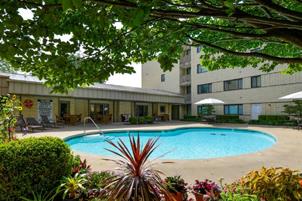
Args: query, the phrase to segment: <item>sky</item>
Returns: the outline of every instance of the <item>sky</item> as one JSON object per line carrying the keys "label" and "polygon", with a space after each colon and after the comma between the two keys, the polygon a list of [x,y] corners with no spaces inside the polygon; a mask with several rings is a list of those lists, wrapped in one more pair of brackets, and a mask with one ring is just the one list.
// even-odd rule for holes
{"label": "sky", "polygon": [[[109,78],[109,80],[105,83],[110,84],[119,85],[137,87],[141,87],[142,83],[141,76],[141,64],[133,63],[132,65],[134,68],[136,72],[131,74],[115,74]],[[34,14],[33,13],[33,12],[28,9],[25,9],[21,8],[20,10],[19,8],[19,13],[22,17],[25,20],[32,19]]]}
{"label": "sky", "polygon": [[105,83],[110,84],[120,85],[136,87],[141,87],[142,83],[141,76],[141,64],[137,64],[133,63],[132,65],[134,68],[136,72],[137,73],[129,74],[116,74],[110,77],[108,81]]}

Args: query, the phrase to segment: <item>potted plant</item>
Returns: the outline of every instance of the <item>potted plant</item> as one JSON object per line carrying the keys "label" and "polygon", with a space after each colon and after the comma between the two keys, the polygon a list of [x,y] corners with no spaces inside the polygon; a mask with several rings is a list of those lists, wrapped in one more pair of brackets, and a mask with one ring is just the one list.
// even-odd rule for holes
{"label": "potted plant", "polygon": [[85,193],[86,189],[84,186],[87,182],[87,175],[85,174],[81,174],[77,173],[72,177],[65,177],[60,185],[57,190],[57,193],[62,192],[63,192],[63,200],[68,200],[72,201],[77,200]]}
{"label": "potted plant", "polygon": [[202,181],[196,180],[195,179],[195,183],[192,188],[193,189],[193,193],[196,199],[196,201],[203,201],[214,200],[218,200],[220,197],[220,189],[218,185],[210,180],[207,179]]}
{"label": "potted plant", "polygon": [[146,143],[143,145],[139,135],[138,134],[136,139],[134,136],[129,136],[130,148],[127,147],[124,140],[120,139],[115,143],[109,140],[106,141],[115,149],[106,149],[109,151],[120,157],[117,159],[113,160],[118,166],[115,173],[117,173],[107,180],[105,189],[107,192],[108,200],[145,200],[160,201],[162,197],[162,194],[168,194],[167,190],[164,187],[162,180],[160,176],[161,172],[157,170],[152,168],[152,163],[148,160],[150,156],[156,148],[156,144],[159,138],[153,139],[148,139]]}
{"label": "potted plant", "polygon": [[[174,176],[172,177],[168,177],[165,179],[165,183],[166,189],[170,192],[169,196],[166,194],[166,200],[173,200],[180,201],[187,200],[187,190],[186,185],[187,185],[184,180],[179,176]],[[169,197],[170,196],[172,198],[169,198]]]}

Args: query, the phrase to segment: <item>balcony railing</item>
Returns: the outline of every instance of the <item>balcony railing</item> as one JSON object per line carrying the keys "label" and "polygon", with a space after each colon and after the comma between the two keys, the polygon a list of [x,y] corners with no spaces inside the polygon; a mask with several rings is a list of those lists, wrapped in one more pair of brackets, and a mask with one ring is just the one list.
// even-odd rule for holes
{"label": "balcony railing", "polygon": [[180,68],[190,68],[191,66],[191,62],[190,61],[188,62],[184,62],[180,61]]}
{"label": "balcony railing", "polygon": [[185,104],[191,103],[191,94],[187,94],[186,96],[185,94]]}
{"label": "balcony railing", "polygon": [[191,55],[190,54],[188,55],[182,56],[180,59],[180,67],[183,68],[187,68],[191,66]]}
{"label": "balcony railing", "polygon": [[180,85],[185,86],[186,85],[190,85],[191,83],[191,75],[184,75],[180,77]]}

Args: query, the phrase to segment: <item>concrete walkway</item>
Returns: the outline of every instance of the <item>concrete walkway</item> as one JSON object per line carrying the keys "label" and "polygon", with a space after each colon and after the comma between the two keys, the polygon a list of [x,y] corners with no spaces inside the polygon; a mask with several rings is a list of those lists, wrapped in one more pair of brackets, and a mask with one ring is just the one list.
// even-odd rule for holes
{"label": "concrete walkway", "polygon": [[[208,178],[216,181],[223,177],[227,183],[238,179],[249,171],[252,170],[261,168],[262,166],[271,167],[275,167],[279,166],[302,170],[302,131],[291,128],[278,127],[260,126],[236,124],[216,124],[215,127],[220,127],[243,128],[261,131],[271,134],[277,138],[277,143],[271,148],[259,152],[237,156],[211,159],[197,160],[158,160],[155,167],[164,172],[167,176],[172,175],[181,175],[188,183],[192,183],[196,179],[203,179]],[[134,125],[114,124],[102,126],[103,130],[155,130],[169,129],[181,127],[211,127],[212,125],[196,123],[178,122],[168,122],[159,124],[132,126]],[[30,134],[23,137],[38,136],[56,136],[62,138],[78,134],[83,133],[83,126],[72,126],[58,129],[47,130],[42,132]],[[104,157],[85,153],[79,153],[75,152],[75,154],[79,154],[82,158],[86,158],[92,166],[93,170],[114,170],[115,165]],[[91,125],[87,130],[90,132],[97,132]]]}

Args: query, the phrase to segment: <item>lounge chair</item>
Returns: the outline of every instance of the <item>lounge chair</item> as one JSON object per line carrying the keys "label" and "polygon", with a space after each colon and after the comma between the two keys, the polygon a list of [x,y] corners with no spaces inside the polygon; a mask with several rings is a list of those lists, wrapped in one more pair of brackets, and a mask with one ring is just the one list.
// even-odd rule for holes
{"label": "lounge chair", "polygon": [[20,127],[20,131],[24,134],[26,134],[28,130],[28,128],[24,119],[22,115],[20,115],[17,119],[17,121],[16,126],[19,127]]}
{"label": "lounge chair", "polygon": [[41,115],[41,124],[45,127],[52,128],[56,127],[56,123],[55,122],[51,122],[46,115]]}
{"label": "lounge chair", "polygon": [[214,115],[203,115],[202,117],[202,121],[209,123],[216,123],[216,116]]}
{"label": "lounge chair", "polygon": [[29,125],[25,119],[24,119],[23,115],[20,115],[17,120],[17,126],[19,126],[21,131],[23,134],[27,134],[28,131],[34,132],[34,129],[41,129],[39,130],[43,129],[43,126],[39,125]]}
{"label": "lounge chair", "polygon": [[62,127],[65,123],[65,121],[63,117],[56,115],[56,123],[55,121],[56,125],[62,125]]}
{"label": "lounge chair", "polygon": [[45,129],[43,125],[39,123],[36,119],[32,117],[28,117],[27,119],[26,117],[26,122],[29,128],[30,127],[37,129],[43,130]]}
{"label": "lounge chair", "polygon": [[302,123],[301,119],[297,119],[297,128],[299,131],[302,127]]}

